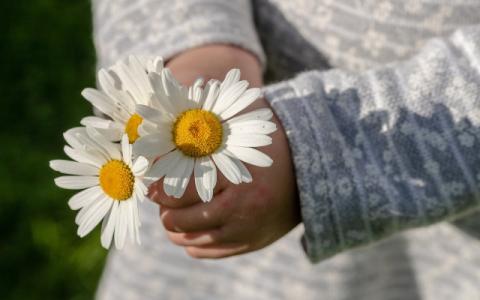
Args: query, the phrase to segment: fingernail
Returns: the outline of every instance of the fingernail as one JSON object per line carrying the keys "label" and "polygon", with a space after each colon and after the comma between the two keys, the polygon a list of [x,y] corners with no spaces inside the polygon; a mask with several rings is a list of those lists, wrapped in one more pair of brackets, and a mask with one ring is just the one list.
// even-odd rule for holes
{"label": "fingernail", "polygon": [[213,237],[209,234],[206,234],[202,235],[192,239],[192,241],[193,241],[200,244],[206,244],[214,242]]}

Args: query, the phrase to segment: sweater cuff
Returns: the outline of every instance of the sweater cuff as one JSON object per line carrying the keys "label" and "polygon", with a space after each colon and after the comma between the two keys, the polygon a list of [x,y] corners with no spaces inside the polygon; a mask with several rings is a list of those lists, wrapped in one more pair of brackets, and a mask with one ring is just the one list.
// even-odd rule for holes
{"label": "sweater cuff", "polygon": [[166,60],[184,51],[192,48],[215,43],[235,45],[253,53],[258,59],[264,69],[266,62],[265,55],[258,39],[254,25],[249,1],[239,0],[228,1],[220,0],[188,0],[184,1],[146,1],[141,5],[137,5],[135,1],[123,3],[113,14],[109,9],[101,6],[115,6],[101,2],[94,6],[95,22],[95,41],[100,65],[110,65],[129,54],[161,56]]}
{"label": "sweater cuff", "polygon": [[320,167],[322,154],[316,142],[317,137],[313,131],[312,124],[319,120],[312,120],[312,114],[309,110],[315,107],[322,108],[318,105],[309,105],[310,102],[321,102],[323,89],[318,88],[315,93],[310,93],[311,89],[304,89],[302,77],[306,75],[301,75],[295,79],[271,85],[264,88],[264,95],[283,125],[288,139],[294,165],[299,195],[302,219],[305,230],[301,243],[310,261],[315,263],[339,252],[343,247],[338,237],[334,214],[333,199],[329,197],[319,198],[314,195],[324,194],[328,187],[328,175],[325,169]]}

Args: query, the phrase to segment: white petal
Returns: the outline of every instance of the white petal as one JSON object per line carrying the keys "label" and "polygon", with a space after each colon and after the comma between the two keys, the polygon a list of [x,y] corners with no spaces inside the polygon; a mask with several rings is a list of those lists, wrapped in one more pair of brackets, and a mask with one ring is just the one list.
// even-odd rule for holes
{"label": "white petal", "polygon": [[160,73],[164,67],[164,65],[163,58],[159,56],[156,57],[152,59],[149,59],[147,65],[146,63],[146,68],[148,73],[153,72]]}
{"label": "white petal", "polygon": [[[157,131],[156,128],[155,124],[145,119],[144,119],[142,123],[137,127],[137,130],[139,137],[142,137],[153,133]],[[134,154],[135,156],[135,152],[133,149]],[[135,143],[137,141],[136,139]]]}
{"label": "white petal", "polygon": [[117,249],[122,249],[125,243],[125,240],[127,231],[127,227],[126,214],[128,213],[126,210],[125,201],[121,201],[119,204],[119,210],[117,214],[115,230],[114,235],[115,241],[115,245]]}
{"label": "white petal", "polygon": [[[120,141],[124,133],[124,128],[119,128],[116,126],[112,126],[112,128],[108,129],[103,129],[97,128],[97,131],[102,135],[109,141],[113,142],[117,142]],[[120,123],[115,123],[118,124]]]}
{"label": "white petal", "polygon": [[251,175],[249,171],[243,163],[239,160],[231,156],[230,157],[231,159],[236,165],[240,171],[241,173],[241,178],[242,182],[249,183],[253,180]]}
{"label": "white petal", "polygon": [[136,198],[133,198],[128,201],[129,203],[130,209],[129,207],[130,214],[129,227],[128,231],[131,238],[131,242],[134,243],[140,244],[139,228],[140,226],[138,211],[138,202]]}
{"label": "white petal", "polygon": [[235,184],[237,184],[241,183],[241,175],[240,171],[236,165],[228,156],[221,152],[218,152],[211,155],[217,167],[228,180]]}
{"label": "white petal", "polygon": [[274,122],[261,120],[254,120],[236,121],[231,124],[230,120],[224,123],[224,130],[232,134],[269,134],[275,132],[277,128],[276,124]]}
{"label": "white petal", "polygon": [[106,120],[102,118],[90,116],[83,118],[80,122],[83,126],[96,128],[97,131],[102,135],[109,141],[119,141],[124,132],[125,124],[115,121],[110,120]]}
{"label": "white petal", "polygon": [[99,168],[107,161],[102,157],[93,155],[85,151],[74,149],[68,146],[65,146],[64,149],[65,153],[72,159],[79,162],[93,165]]}
{"label": "white petal", "polygon": [[104,202],[108,200],[108,197],[102,193],[97,197],[95,197],[93,201],[91,201],[80,210],[75,219],[75,223],[80,226],[83,223],[85,223],[86,219],[90,217],[102,204]]}
{"label": "white petal", "polygon": [[166,93],[169,97],[169,98],[173,100],[172,104],[175,105],[176,98],[180,96],[178,93],[180,92],[181,86],[179,82],[176,79],[168,68],[166,68],[161,72],[163,86]]}
{"label": "white petal", "polygon": [[247,107],[260,97],[261,93],[260,89],[256,88],[253,88],[248,90],[239,98],[228,108],[223,112],[219,116],[224,120],[225,120],[233,116],[241,111]]}
{"label": "white petal", "polygon": [[193,100],[193,91],[194,93],[193,89],[194,90],[193,86],[189,86],[191,87],[188,87],[188,98]]}
{"label": "white petal", "polygon": [[116,159],[121,159],[121,154],[118,146],[109,141],[93,127],[87,127],[87,132],[88,134],[91,138],[93,140],[97,143],[99,147],[103,148],[108,154],[109,158]]}
{"label": "white petal", "polygon": [[123,61],[118,61],[112,69],[120,79],[122,86],[123,90],[128,91],[131,95],[136,103],[143,103],[143,93],[137,85],[136,81],[128,65]]}
{"label": "white petal", "polygon": [[[148,189],[145,185],[143,181],[139,179],[135,181],[135,188],[138,189],[140,194],[144,196],[147,194]],[[138,200],[142,200],[140,196]]]}
{"label": "white petal", "polygon": [[271,119],[273,115],[273,113],[271,109],[267,108],[260,108],[244,114],[239,115],[227,121],[227,123],[232,124],[249,120],[262,120],[267,121]]}
{"label": "white petal", "polygon": [[136,240],[137,244],[141,244],[140,234],[139,232],[139,228],[141,225],[139,214],[138,205],[138,201],[134,197],[132,207],[133,205],[133,211],[135,227],[135,232]]}
{"label": "white petal", "polygon": [[144,174],[147,171],[149,164],[148,160],[144,157],[143,156],[139,156],[133,164],[132,169],[132,171],[135,176],[140,176]]}
{"label": "white petal", "polygon": [[183,102],[182,106],[186,108],[182,111],[193,109],[196,109],[200,107],[198,107],[196,102],[192,100],[188,97],[188,88],[183,86],[182,85],[180,92],[182,96],[183,97],[179,97],[179,101],[181,98],[182,104]]}
{"label": "white petal", "polygon": [[191,108],[192,108],[193,101],[188,101],[188,92],[175,78],[169,69],[165,68],[162,72],[163,78],[162,76],[164,86],[167,93],[172,102],[172,105],[176,108],[176,112],[182,112]]}
{"label": "white petal", "polygon": [[195,183],[199,196],[205,203],[211,200],[213,196],[213,190],[216,184],[217,179],[217,175],[216,168],[214,164],[209,157],[203,157],[196,159],[194,170]]}
{"label": "white petal", "polygon": [[93,116],[89,116],[81,119],[80,123],[85,126],[90,126],[96,128],[107,129],[111,128],[113,122],[114,121],[105,119],[98,117]]}
{"label": "white petal", "polygon": [[212,112],[216,113],[216,114],[220,115],[226,110],[244,93],[248,86],[248,82],[243,80],[235,83],[222,93],[220,93],[214,107],[213,106]]}
{"label": "white petal", "polygon": [[68,202],[69,207],[73,210],[77,210],[84,207],[88,206],[92,203],[98,198],[103,195],[103,192],[100,186],[94,186],[92,187],[84,190],[80,192],[79,192],[70,198]]}
{"label": "white petal", "polygon": [[194,159],[183,155],[178,164],[165,176],[164,181],[164,190],[167,195],[172,196],[176,198],[180,198],[184,193],[189,181],[193,171],[194,165]]}
{"label": "white petal", "polygon": [[80,139],[81,136],[87,136],[86,128],[84,127],[76,127],[68,130],[63,133],[63,136],[66,141],[72,148],[77,149],[84,149],[85,147],[84,143],[81,142]]}
{"label": "white petal", "polygon": [[80,210],[75,219],[75,224],[80,225],[83,221],[84,223],[85,218],[88,217],[91,212],[92,208],[93,207],[97,205],[98,206],[100,202],[105,202],[103,201],[111,200],[102,192],[96,197],[95,197],[94,201],[91,201],[86,205],[82,208]]}
{"label": "white petal", "polygon": [[136,110],[135,108],[136,113],[140,115],[142,118],[147,120],[153,123],[162,123],[169,122],[170,118],[166,115],[160,111],[154,108],[144,105],[139,105],[141,104],[137,105],[136,106]]}
{"label": "white petal", "polygon": [[158,159],[152,166],[145,176],[154,178],[156,180],[162,177],[168,173],[169,173],[172,168],[176,166],[182,157],[182,155],[180,151],[179,150],[175,150]]}
{"label": "white petal", "polygon": [[60,187],[66,189],[82,189],[91,187],[99,184],[99,180],[98,177],[88,176],[63,176],[55,178],[55,184]]}
{"label": "white petal", "polygon": [[100,201],[105,200],[100,198],[105,198],[106,200],[106,197],[102,192],[101,196],[100,196],[83,207],[78,213],[75,218],[75,224],[80,225],[86,217],[86,213],[90,210],[90,208],[96,204]]}
{"label": "white petal", "polygon": [[205,110],[210,111],[213,107],[215,103],[218,96],[219,90],[219,83],[218,81],[214,81],[213,83],[209,85],[209,87],[207,95],[202,108]]}
{"label": "white petal", "polygon": [[134,199],[135,197],[138,201],[143,202],[145,198],[148,191],[147,187],[145,185],[142,180],[139,179],[135,181],[134,192]]}
{"label": "white petal", "polygon": [[135,155],[139,155],[151,158],[161,156],[175,148],[175,146],[172,141],[171,133],[167,132],[157,133],[144,136],[139,138],[133,146],[133,151]]}
{"label": "white petal", "polygon": [[201,108],[203,104],[203,90],[201,86],[202,86],[204,82],[203,78],[197,78],[194,83],[189,89],[189,99],[193,100],[196,104],[195,107],[197,108]]}
{"label": "white petal", "polygon": [[255,149],[246,147],[231,146],[227,146],[227,150],[231,152],[237,158],[245,162],[256,166],[263,167],[267,167],[272,165],[273,161],[269,156]]}
{"label": "white petal", "polygon": [[127,93],[123,91],[118,87],[115,86],[115,79],[111,76],[109,72],[104,69],[100,69],[98,73],[98,80],[101,87],[104,92],[111,98],[112,102],[122,110],[130,114],[133,111],[135,103],[131,96]]}
{"label": "white petal", "polygon": [[68,144],[72,146],[74,149],[82,151],[87,153],[94,157],[95,161],[97,157],[102,159],[104,161],[110,158],[107,151],[101,147],[96,143],[94,139],[92,139],[88,133],[86,128],[81,127],[79,128],[73,128],[69,130],[64,133],[64,137]]}
{"label": "white petal", "polygon": [[[147,73],[150,68],[151,68],[153,60],[154,57],[149,55],[135,55],[141,65],[142,69],[144,69]],[[134,55],[129,55],[132,56]]]}
{"label": "white petal", "polygon": [[181,112],[174,106],[169,97],[165,88],[164,82],[164,78],[161,74],[153,73],[149,73],[149,79],[154,91],[154,95],[152,98],[152,103],[157,104],[167,112],[173,114],[177,114]]}
{"label": "white petal", "polygon": [[94,106],[103,113],[113,118],[116,109],[112,99],[104,93],[92,88],[85,88],[81,93],[83,97],[87,100]]}
{"label": "white petal", "polygon": [[98,167],[89,164],[70,161],[64,160],[52,160],[49,167],[56,171],[61,172],[65,174],[76,175],[98,175],[99,171]]}
{"label": "white petal", "polygon": [[218,86],[220,84],[218,80],[212,79],[210,79],[205,85],[204,87],[200,87],[201,91],[201,98],[198,103],[198,108],[203,109],[205,101],[209,93],[211,87],[216,81]]}
{"label": "white petal", "polygon": [[124,134],[121,141],[121,145],[123,161],[129,166],[131,166],[132,160],[132,147],[129,143],[128,136],[125,134]]}
{"label": "white petal", "polygon": [[113,201],[109,199],[104,199],[98,202],[99,205],[92,206],[89,212],[86,213],[86,217],[80,225],[77,231],[77,233],[80,237],[84,237],[94,229],[106,215],[110,209],[113,203]]}
{"label": "white petal", "polygon": [[240,70],[238,69],[231,69],[226,75],[220,87],[220,93],[221,93],[225,92],[228,88],[240,80],[241,74]]}
{"label": "white petal", "polygon": [[149,95],[154,92],[150,84],[148,76],[147,71],[138,58],[137,56],[131,55],[129,57],[129,68],[132,75],[135,80],[137,85],[141,91],[144,97],[142,100],[144,101],[143,104],[147,104],[149,101]]}
{"label": "white petal", "polygon": [[104,218],[104,221],[102,226],[101,241],[102,246],[107,249],[109,248],[112,240],[115,228],[116,220],[118,213],[118,209],[119,201],[114,201],[112,207],[108,216]]}
{"label": "white petal", "polygon": [[127,200],[129,201],[124,201],[126,202],[125,207],[126,205],[125,211],[126,209],[126,215],[125,213],[126,218],[127,228],[127,232],[131,242],[134,242],[135,240],[135,221],[133,213],[132,200]]}
{"label": "white petal", "polygon": [[124,88],[126,90],[132,95],[136,103],[143,104],[148,104],[150,99],[150,95],[153,91],[150,85],[147,74],[136,57],[130,56],[128,60],[128,65],[121,61],[117,63],[114,69],[117,74],[120,78]]}
{"label": "white petal", "polygon": [[232,134],[227,137],[225,144],[227,145],[245,147],[259,147],[269,145],[272,143],[272,138],[266,135],[254,134],[236,134],[234,135]]}

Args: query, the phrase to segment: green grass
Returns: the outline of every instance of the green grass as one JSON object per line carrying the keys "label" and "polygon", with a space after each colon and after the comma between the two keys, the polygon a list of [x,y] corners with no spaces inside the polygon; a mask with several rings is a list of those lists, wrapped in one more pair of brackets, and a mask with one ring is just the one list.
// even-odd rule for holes
{"label": "green grass", "polygon": [[0,294],[2,299],[92,299],[101,272],[106,252],[100,246],[98,229],[84,240],[76,236],[75,213],[68,208],[67,202],[73,192],[59,189],[52,183],[56,174],[48,166],[48,160],[66,157],[62,152],[64,143],[62,132],[79,124],[80,118],[92,112],[89,106],[79,95],[83,87],[94,85],[95,55],[92,43],[90,2],[85,0],[18,0],[0,2],[0,105],[0,227]]}

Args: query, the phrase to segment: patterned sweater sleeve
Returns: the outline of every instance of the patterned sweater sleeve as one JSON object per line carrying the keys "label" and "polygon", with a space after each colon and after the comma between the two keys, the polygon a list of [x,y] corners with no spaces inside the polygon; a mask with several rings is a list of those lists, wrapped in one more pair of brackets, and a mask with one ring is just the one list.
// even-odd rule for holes
{"label": "patterned sweater sleeve", "polygon": [[480,25],[458,30],[450,38],[432,40],[411,59],[364,72],[352,72],[333,70],[325,72],[313,71],[301,74],[290,80],[266,87],[265,96],[283,123],[289,140],[295,166],[305,232],[302,241],[310,260],[316,262],[350,248],[365,245],[405,229],[432,224],[444,220],[452,220],[461,215],[469,213],[480,207]]}
{"label": "patterned sweater sleeve", "polygon": [[159,55],[167,59],[181,52],[191,48],[213,43],[232,44],[250,51],[265,65],[265,57],[254,26],[250,0],[177,0],[173,1],[165,0],[92,0],[95,26],[95,44],[100,65],[110,65],[120,58],[131,53],[149,55]]}

